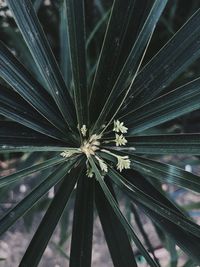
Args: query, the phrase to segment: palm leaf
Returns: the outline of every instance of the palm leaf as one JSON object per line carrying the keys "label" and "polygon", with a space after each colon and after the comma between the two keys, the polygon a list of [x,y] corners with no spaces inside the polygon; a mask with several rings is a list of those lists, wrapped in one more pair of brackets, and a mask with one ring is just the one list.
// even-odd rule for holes
{"label": "palm leaf", "polygon": [[79,266],[90,267],[91,265],[92,246],[93,226],[93,211],[94,185],[94,181],[89,179],[82,173],[81,177],[80,177],[77,185],[76,194],[76,198],[74,210],[73,226],[72,233],[71,249],[70,256],[70,260],[69,267],[75,267]]}
{"label": "palm leaf", "polygon": [[140,157],[135,157],[135,159],[133,155],[133,159],[132,163],[134,167],[133,168],[143,174],[145,174],[157,179],[158,179],[162,182],[172,183],[178,186],[186,188],[194,191],[200,193],[200,177],[191,173],[171,165],[158,162],[153,160],[147,159]]}
{"label": "palm leaf", "polygon": [[33,173],[44,170],[62,163],[66,160],[65,159],[59,156],[55,156],[57,157],[54,157],[41,163],[33,165],[33,166],[25,168],[7,176],[0,178],[0,188],[4,187],[19,180],[28,176]]}
{"label": "palm leaf", "polygon": [[146,260],[152,267],[157,266],[158,266],[156,262],[152,259],[142,244],[135,233],[132,227],[128,222],[121,212],[118,206],[118,205],[110,192],[101,175],[92,158],[89,160],[94,172],[95,172],[96,176],[103,191],[106,197],[121,223],[123,225],[127,232],[132,238],[138,248],[141,252],[143,256],[144,256]]}
{"label": "palm leaf", "polygon": [[68,89],[69,89],[71,93],[72,72],[71,67],[70,53],[69,44],[69,36],[67,24],[67,13],[66,0],[62,0],[59,12],[60,11],[59,16],[60,14],[60,25],[59,29],[60,45],[60,68],[64,79]]}
{"label": "palm leaf", "polygon": [[[141,63],[141,59],[144,57],[143,53],[154,30],[157,22],[168,0],[164,1],[156,0],[153,5],[143,26],[139,34],[135,43],[132,48],[128,57],[116,81],[108,98],[107,99],[95,124],[94,129],[95,130],[102,126],[106,116],[111,110],[114,102],[115,104],[116,97],[120,95],[125,89],[129,88],[132,83],[135,78],[136,74]],[[118,104],[114,113],[119,109]],[[125,92],[128,94],[129,89]],[[123,103],[123,98],[122,101]]]}
{"label": "palm leaf", "polygon": [[[7,0],[10,9],[20,32],[16,33],[12,18],[8,20],[10,28],[3,26],[3,38],[8,48],[0,41],[0,84],[0,151],[5,159],[10,158],[9,152],[29,152],[23,156],[17,171],[0,179],[0,200],[4,201],[6,196],[18,183],[21,179],[29,178],[32,189],[25,197],[3,215],[0,221],[0,234],[5,233],[9,227],[30,210],[31,219],[25,221],[29,224],[34,212],[49,203],[45,195],[54,185],[56,192],[19,266],[37,266],[73,191],[75,200],[71,247],[69,262],[70,267],[91,266],[94,202],[96,206],[114,266],[138,266],[130,243],[133,241],[141,254],[150,266],[159,266],[153,247],[142,225],[138,208],[142,210],[151,220],[161,236],[161,241],[175,259],[173,266],[177,265],[175,243],[192,259],[186,265],[200,262],[200,227],[190,217],[183,206],[179,207],[162,189],[162,183],[170,183],[188,190],[200,193],[200,177],[170,164],[163,163],[159,155],[179,154],[200,155],[199,134],[165,134],[165,127],[150,129],[200,108],[200,77],[177,88],[166,87],[192,63],[199,57],[199,29],[200,11],[198,10],[162,49],[150,61],[155,47],[148,47],[156,25],[168,1],[164,0],[136,0],[92,2],[65,0],[51,1],[50,7],[45,7],[40,0]],[[55,55],[59,60],[59,67],[36,14],[40,6],[53,15],[56,32],[49,35],[59,39],[53,43]],[[135,216],[135,220],[145,245],[140,240],[134,228],[121,211],[117,201],[121,194],[125,192],[126,202]],[[124,146],[119,146],[118,136],[128,143]],[[96,22],[95,12],[102,15],[100,21]],[[109,19],[105,33],[103,26],[109,15]],[[67,225],[67,219],[61,229],[61,236]],[[149,158],[153,154],[158,161]],[[59,246],[61,253],[68,257]],[[22,159],[29,155],[25,163]],[[128,126],[128,135],[123,135],[126,131]],[[43,198],[38,207],[35,205]],[[21,46],[23,36],[25,41]],[[89,179],[93,175],[96,179]]]}
{"label": "palm leaf", "polygon": [[61,139],[63,138],[63,134],[58,130],[54,127],[47,121],[38,113],[22,99],[17,96],[19,95],[11,91],[6,88],[1,87],[0,102],[0,114],[14,121],[38,132],[57,139]]}
{"label": "palm leaf", "polygon": [[[134,15],[135,7],[135,1],[126,0],[128,1],[114,1],[110,14],[110,17],[107,28],[100,54],[92,87],[90,94],[90,103],[96,103],[91,107],[96,109],[94,113],[99,114],[100,111],[114,84],[117,74],[119,74],[116,69],[121,55],[122,47],[124,44],[124,40],[126,36],[131,19]],[[102,95],[102,89],[105,92]],[[107,81],[106,86],[104,81]],[[96,104],[98,100],[98,106]]]}
{"label": "palm leaf", "polygon": [[25,68],[13,55],[0,41],[0,57],[1,61],[0,66],[0,73],[1,77],[11,85],[17,93],[18,93],[31,105],[41,114],[48,120],[54,124],[57,127],[63,131],[66,129],[63,126],[63,121],[56,106],[50,97],[42,87],[30,74]]}
{"label": "palm leaf", "polygon": [[143,131],[152,127],[168,121],[190,112],[196,110],[200,108],[199,101],[200,97],[199,90],[200,82],[199,78],[166,94],[153,100],[137,109],[135,109],[120,118],[130,129],[132,135],[133,134]]}
{"label": "palm leaf", "polygon": [[88,91],[87,87],[86,64],[86,58],[85,35],[85,29],[84,6],[84,0],[67,0],[66,3],[67,12],[68,28],[69,33],[70,53],[72,65],[72,69],[74,86],[74,95],[76,111],[79,127],[82,127],[82,125],[88,125]]}
{"label": "palm leaf", "polygon": [[[189,233],[187,230],[183,230],[179,225],[176,220],[172,221],[168,220],[168,219],[161,216],[156,212],[156,208],[152,209],[147,207],[147,205],[142,204],[139,197],[136,198],[134,198],[134,203],[135,203],[144,209],[145,213],[152,219],[152,215],[151,217],[150,214],[154,214],[155,218],[157,218],[156,222],[159,226],[163,227],[163,232],[166,229],[167,232],[176,243],[189,255],[191,255],[199,263],[199,238],[193,234]],[[141,190],[146,192],[147,194],[171,209],[175,210],[175,211],[180,213],[180,210],[160,192],[146,179],[141,175],[135,171],[130,171],[126,173],[126,180]],[[131,197],[134,195],[128,195]],[[152,220],[155,221],[155,219]]]}
{"label": "palm leaf", "polygon": [[[200,139],[200,135],[198,134],[169,134],[163,135],[165,134],[161,135],[146,135],[126,137],[126,138],[128,142],[128,146],[120,147],[119,148],[106,146],[105,148],[109,148],[117,150],[124,152],[128,151],[127,152],[135,154],[148,154],[150,155],[155,154],[159,155],[166,154],[180,154],[199,155],[200,153],[200,145],[199,141]],[[111,140],[111,138],[107,139],[106,140],[106,141]]]}
{"label": "palm leaf", "polygon": [[[134,259],[134,255],[131,247],[129,239],[125,230],[118,219],[115,213],[111,207],[108,201],[104,198],[104,194],[98,182],[96,182],[95,187],[95,201],[100,220],[102,225],[106,240],[112,259],[113,263],[115,267],[119,267],[123,266],[125,267],[134,266],[138,267]],[[115,194],[111,184],[108,180],[106,183],[110,191],[115,199],[116,200]],[[123,244],[123,246],[120,245]]]}
{"label": "palm leaf", "polygon": [[110,168],[109,171],[109,175],[112,180],[119,186],[126,189],[127,195],[131,197],[133,199],[138,201],[149,208],[153,210],[157,213],[170,221],[171,221],[178,225],[178,226],[191,233],[195,236],[199,238],[200,236],[200,227],[185,216],[179,212],[175,211],[175,210],[168,207],[164,204],[150,196],[144,191],[139,189],[133,184],[126,180],[124,177],[114,170]]}
{"label": "palm leaf", "polygon": [[43,181],[36,186],[28,195],[13,208],[6,213],[0,220],[0,234],[4,233],[12,224],[22,216],[33,206],[39,201],[41,197],[45,195],[50,189],[52,187],[56,184],[65,176],[66,172],[70,170],[76,160],[74,159],[67,163],[63,163],[61,167],[57,167],[57,169],[49,176]]}
{"label": "palm leaf", "polygon": [[168,85],[179,76],[182,72],[186,70],[189,65],[197,59],[200,55],[199,43],[200,37],[199,24],[200,26],[200,10],[197,10],[195,13],[182,27],[172,38],[153,58],[141,71],[136,79],[134,84],[131,90],[131,94],[134,94],[134,99],[130,105],[130,108],[132,104],[136,107],[148,102],[156,96],[163,92]]}
{"label": "palm leaf", "polygon": [[47,210],[41,222],[30,243],[20,263],[21,266],[28,266],[30,265],[34,267],[38,266],[40,260],[49,241],[58,222],[68,201],[76,183],[77,179],[76,175],[72,173],[72,177],[68,175],[65,176],[55,196]]}
{"label": "palm leaf", "polygon": [[45,36],[39,21],[30,0],[23,1],[25,0],[20,1],[8,0],[7,2],[15,18],[17,24],[35,61],[37,65],[44,80],[45,80],[48,87],[49,91],[54,98],[63,116],[70,127],[74,127],[75,119],[73,110],[74,110],[70,95],[69,94],[59,69],[48,42]]}

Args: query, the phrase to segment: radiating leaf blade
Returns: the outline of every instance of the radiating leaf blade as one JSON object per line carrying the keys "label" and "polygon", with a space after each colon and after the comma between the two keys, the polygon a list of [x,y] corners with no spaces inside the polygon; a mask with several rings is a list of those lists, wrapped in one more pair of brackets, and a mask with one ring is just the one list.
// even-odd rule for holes
{"label": "radiating leaf blade", "polygon": [[[124,1],[117,1],[119,0],[113,2],[113,5],[110,13],[110,17],[105,35],[104,40],[100,54],[97,65],[96,72],[90,94],[90,101],[92,112],[93,121],[100,112],[117,78],[121,69],[120,68],[124,64],[129,52],[131,48],[122,50],[125,44],[126,39],[129,35],[129,42],[132,46],[136,38],[135,30],[138,25],[135,24],[138,23],[135,13],[135,9],[137,9],[137,1],[128,0]],[[135,21],[134,29],[132,26],[132,31],[130,37],[129,30],[130,25],[133,20]],[[147,4],[147,1],[143,1],[143,8],[141,8],[142,12]]]}
{"label": "radiating leaf blade", "polygon": [[[199,262],[200,258],[199,255],[199,249],[200,245],[199,238],[193,235],[182,229],[177,225],[176,226],[175,221],[171,222],[155,213],[155,211],[149,209],[140,203],[138,202],[140,201],[135,200],[136,204],[141,208],[152,221],[156,223],[156,225],[164,231],[168,236],[170,238],[177,243],[179,247],[197,262]],[[136,184],[140,184],[140,188],[142,187],[143,189],[147,191],[149,195],[153,196],[158,199],[157,200],[165,202],[165,204],[171,206],[171,204],[167,199],[163,199],[163,195],[157,190],[156,190],[154,186],[146,180],[144,181],[144,178],[144,177],[134,172],[134,179],[137,180]],[[145,187],[143,183],[144,182],[145,182]]]}
{"label": "radiating leaf blade", "polygon": [[67,162],[68,163],[64,163],[60,166],[49,176],[43,181],[36,186],[28,195],[13,208],[6,213],[0,220],[0,235],[4,233],[8,228],[14,224],[16,220],[17,220],[27,212],[31,207],[37,203],[37,201],[49,191],[51,187],[58,183],[70,169],[73,165],[75,161],[75,159],[72,160]]}
{"label": "radiating leaf blade", "polygon": [[46,169],[57,165],[62,163],[67,160],[65,159],[60,156],[55,156],[57,157],[54,157],[41,163],[35,164],[33,166],[25,168],[7,176],[1,177],[0,180],[0,188],[1,188],[17,181],[21,179],[26,177],[35,172],[41,171]]}
{"label": "radiating leaf blade", "polygon": [[196,192],[200,193],[200,177],[191,173],[174,166],[169,164],[167,164],[144,158],[135,156],[131,156],[132,162],[132,168],[133,168],[141,173],[145,175],[145,174],[154,178],[158,179],[162,182],[164,182],[171,183],[184,188],[192,190]]}
{"label": "radiating leaf blade", "polygon": [[60,18],[59,32],[60,42],[60,68],[64,79],[68,89],[70,90],[70,94],[71,93],[72,73],[70,56],[69,43],[69,35],[67,23],[67,13],[66,0],[62,0],[60,6],[59,12]]}
{"label": "radiating leaf blade", "polygon": [[62,139],[65,137],[64,136],[59,130],[54,127],[47,121],[29,105],[15,93],[10,91],[6,88],[1,87],[0,92],[1,90],[0,99],[0,114],[16,122],[45,135],[58,139]]}
{"label": "radiating leaf blade", "polygon": [[10,152],[19,151],[23,152],[40,151],[62,151],[67,149],[67,147],[71,148],[76,144],[71,141],[72,140],[59,141],[39,133],[21,125],[17,123],[8,121],[0,121],[1,128],[0,137],[0,151],[3,152]]}
{"label": "radiating leaf blade", "polygon": [[[135,43],[132,48],[128,57],[112,89],[112,90],[107,98],[105,103],[97,120],[95,124],[94,129],[95,130],[102,126],[105,121],[105,119],[112,109],[112,115],[110,117],[112,118],[122,104],[131,87],[130,87],[133,82],[135,78],[139,68],[142,60],[145,53],[145,49],[148,47],[148,43],[151,37],[156,25],[158,20],[161,15],[164,8],[168,0],[156,0],[153,5],[143,26],[139,34]],[[113,104],[115,103],[116,99],[123,91],[127,91],[125,95],[122,99],[120,105],[118,104],[113,110]]]}
{"label": "radiating leaf blade", "polygon": [[47,210],[29,245],[20,263],[21,266],[30,266],[36,267],[39,263],[46,247],[64,210],[74,188],[77,180],[77,177],[73,170],[73,172],[65,176],[55,196]]}
{"label": "radiating leaf blade", "polygon": [[88,125],[88,90],[87,85],[86,62],[86,51],[85,42],[86,44],[85,35],[85,20],[84,5],[85,5],[83,0],[67,0],[66,2],[69,37],[70,49],[70,53],[72,65],[72,69],[74,88],[74,94],[75,104],[77,116],[79,127],[82,127],[82,125]]}
{"label": "radiating leaf blade", "polygon": [[110,192],[101,175],[99,171],[92,158],[89,158],[89,161],[96,176],[96,178],[98,181],[106,197],[117,216],[119,220],[123,226],[130,235],[138,248],[141,252],[142,254],[145,258],[148,263],[153,267],[157,266],[158,267],[157,263],[151,258],[147,251],[142,244],[135,233],[132,227],[128,222],[121,212],[115,200]]}
{"label": "radiating leaf blade", "polygon": [[80,267],[82,266],[87,267],[91,267],[92,244],[93,230],[93,212],[94,206],[93,208],[94,196],[94,179],[89,179],[86,175],[82,173],[81,177],[80,177],[77,185],[76,194],[76,198],[74,210],[73,224],[72,235],[71,247],[70,256],[70,260],[69,267]]}
{"label": "radiating leaf blade", "polygon": [[[154,154],[158,155],[167,154],[179,154],[196,155],[200,155],[200,134],[193,133],[195,134],[166,134],[154,135],[126,136],[127,142],[128,140],[127,146],[121,147],[117,147],[111,146],[111,148],[119,151],[126,152],[126,151],[133,154],[146,154],[150,155]],[[109,139],[105,140],[108,141]],[[106,147],[109,148],[109,146]]]}
{"label": "radiating leaf blade", "polygon": [[132,183],[128,181],[121,175],[116,171],[113,169],[109,168],[109,175],[112,180],[120,187],[125,190],[128,196],[135,200],[136,199],[137,200],[144,205],[153,210],[157,213],[170,221],[174,222],[180,227],[186,231],[190,232],[191,233],[195,236],[199,238],[200,236],[200,226],[199,226],[193,222],[184,215],[179,212],[174,210],[175,209],[170,208],[159,201],[148,195],[145,191],[141,190]]}
{"label": "radiating leaf blade", "polygon": [[75,127],[75,118],[73,113],[74,109],[72,101],[61,74],[56,61],[52,52],[49,44],[45,36],[32,4],[30,0],[22,0],[18,1],[12,0],[8,0],[7,2],[15,18],[15,20],[23,36],[39,70],[48,87],[49,91],[54,98],[59,108],[69,127]]}
{"label": "radiating leaf blade", "polygon": [[134,98],[131,102],[130,107],[133,105],[137,107],[143,104],[148,102],[156,96],[161,92],[191,64],[200,56],[199,41],[200,43],[200,10],[197,10],[195,13],[171,39],[154,57],[141,71],[135,81],[131,90],[132,94],[134,94]]}
{"label": "radiating leaf blade", "polygon": [[53,124],[60,129],[64,131],[67,127],[63,127],[64,125],[62,117],[58,114],[60,114],[54,102],[50,96],[45,90],[33,77],[26,69],[14,56],[4,44],[0,41],[0,76],[13,87],[14,90],[19,94],[31,105],[42,115]]}
{"label": "radiating leaf blade", "polygon": [[196,110],[200,108],[200,95],[199,91],[200,85],[200,78],[199,78],[189,83],[174,90],[144,105],[137,109],[134,108],[134,110],[121,117],[120,120],[124,121],[125,124],[130,128],[131,134],[134,134],[143,131],[152,127],[168,121],[190,112]]}
{"label": "radiating leaf blade", "polygon": [[[119,267],[123,266],[124,267],[134,266],[138,267],[134,259],[134,255],[131,247],[129,239],[125,230],[119,221],[116,215],[110,206],[109,202],[106,199],[100,185],[96,181],[95,188],[95,201],[97,209],[101,223],[105,236],[106,240],[112,259],[113,263],[115,267]],[[106,183],[114,198],[114,191],[111,185],[108,181]]]}

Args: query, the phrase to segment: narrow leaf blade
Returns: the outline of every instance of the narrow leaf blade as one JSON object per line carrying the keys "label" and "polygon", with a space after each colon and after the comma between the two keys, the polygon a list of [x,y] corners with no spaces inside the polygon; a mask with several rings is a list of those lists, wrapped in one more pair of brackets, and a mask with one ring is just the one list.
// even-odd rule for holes
{"label": "narrow leaf blade", "polygon": [[146,104],[134,110],[129,112],[125,115],[120,118],[130,129],[132,135],[133,134],[143,131],[152,127],[168,121],[190,112],[196,110],[200,108],[200,95],[199,91],[200,83],[200,78],[198,78],[189,83],[186,84],[162,96],[157,98]]}
{"label": "narrow leaf blade", "polygon": [[141,71],[135,81],[131,90],[131,94],[134,94],[134,99],[130,103],[129,107],[133,105],[137,107],[143,104],[148,102],[160,94],[165,88],[183,72],[191,64],[200,56],[199,41],[200,43],[200,8],[195,13],[182,27],[172,38],[153,58]]}
{"label": "narrow leaf blade", "polygon": [[63,181],[60,186],[55,196],[47,210],[41,222],[30,243],[20,263],[20,266],[30,266],[36,267],[39,263],[42,256],[47,245],[64,210],[75,186],[77,179],[76,175],[72,172],[64,177]]}
{"label": "narrow leaf blade", "polygon": [[151,155],[154,154],[158,155],[167,154],[180,154],[195,155],[199,155],[200,153],[200,144],[199,142],[200,138],[200,134],[179,134],[153,135],[127,136],[126,138],[128,142],[128,146],[121,147],[119,148],[115,147],[111,147],[111,149],[119,150],[119,151],[133,153],[134,154],[147,154]]}
{"label": "narrow leaf blade", "polygon": [[49,191],[51,187],[58,183],[70,169],[73,165],[75,161],[75,159],[72,160],[67,162],[62,165],[62,166],[57,168],[54,172],[43,181],[39,184],[21,201],[13,208],[6,213],[0,220],[0,235],[2,234],[11,226],[33,206],[37,203],[37,201]]}
{"label": "narrow leaf blade", "polygon": [[72,69],[74,86],[74,92],[75,104],[78,121],[79,127],[82,127],[82,125],[88,125],[88,92],[87,85],[86,62],[86,58],[85,35],[84,0],[66,0],[67,13],[68,25],[70,48],[70,53],[72,65]]}
{"label": "narrow leaf blade", "polygon": [[52,52],[49,44],[45,36],[32,4],[30,0],[22,0],[18,1],[12,0],[8,0],[7,2],[15,18],[15,20],[22,34],[37,65],[44,80],[45,80],[49,90],[56,102],[58,107],[59,108],[69,127],[75,127],[74,107],[72,101],[61,74],[54,56]]}
{"label": "narrow leaf blade", "polygon": [[87,267],[91,267],[92,244],[93,228],[93,209],[94,187],[94,179],[89,179],[86,175],[82,173],[82,175],[79,179],[77,186],[76,194],[76,198],[74,210],[73,226],[72,235],[71,247],[70,256],[70,260],[69,267],[80,267],[82,266]]}
{"label": "narrow leaf blade", "polygon": [[[113,263],[115,267],[119,267],[123,266],[124,267],[134,266],[138,267],[135,261],[134,256],[127,233],[119,221],[116,215],[110,206],[109,202],[105,197],[100,185],[96,181],[95,188],[95,201],[97,209],[101,223],[112,259]],[[107,180],[107,185],[114,198],[114,191],[111,185]]]}
{"label": "narrow leaf blade", "polygon": [[64,125],[62,117],[59,115],[60,113],[51,97],[39,83],[33,77],[26,69],[14,56],[4,44],[0,41],[0,76],[8,83],[13,87],[16,92],[20,95],[32,106],[42,115],[54,125],[60,129],[64,131],[66,129],[62,126]]}
{"label": "narrow leaf blade", "polygon": [[[94,128],[95,130],[102,126],[106,118],[112,109],[112,115],[110,115],[111,118],[117,113],[128,93],[135,78],[140,66],[149,43],[151,37],[153,33],[158,20],[161,15],[164,8],[167,3],[167,0],[156,0],[153,5],[147,17],[134,45],[133,46],[127,59],[108,97],[95,124]],[[114,103],[116,103],[117,97],[126,90],[125,96],[123,96],[121,102],[113,108]]]}
{"label": "narrow leaf blade", "polygon": [[110,192],[101,175],[97,167],[92,158],[89,158],[89,161],[95,174],[98,181],[106,197],[117,216],[119,220],[123,226],[130,235],[138,248],[141,252],[149,264],[153,267],[158,267],[157,263],[151,258],[149,254],[140,241],[135,233],[135,232],[132,227],[128,222],[121,212],[115,200]]}
{"label": "narrow leaf blade", "polygon": [[35,172],[41,171],[46,169],[57,165],[62,163],[67,160],[65,159],[60,156],[57,156],[53,158],[45,161],[42,163],[32,165],[34,166],[28,167],[26,168],[4,177],[0,178],[0,188],[1,188],[17,181],[20,179],[24,178]]}

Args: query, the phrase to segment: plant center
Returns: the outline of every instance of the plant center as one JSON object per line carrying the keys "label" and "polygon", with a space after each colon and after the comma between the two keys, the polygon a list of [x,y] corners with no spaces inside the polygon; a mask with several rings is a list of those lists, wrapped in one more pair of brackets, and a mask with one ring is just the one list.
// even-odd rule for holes
{"label": "plant center", "polygon": [[[69,148],[61,153],[60,155],[63,157],[68,158],[74,155],[79,154],[85,154],[87,158],[86,163],[87,169],[87,173],[85,174],[89,177],[93,177],[94,175],[92,168],[89,163],[89,162],[88,158],[93,157],[98,167],[101,171],[103,176],[108,172],[108,164],[102,156],[98,151],[108,154],[113,158],[117,159],[117,163],[116,167],[120,172],[124,169],[129,169],[131,163],[129,158],[127,155],[123,156],[117,154],[110,151],[111,150],[104,149],[104,147],[100,147],[101,143],[100,142],[101,137],[102,139],[102,135],[95,134],[91,135],[87,140],[86,138],[87,132],[88,130],[86,126],[87,125],[83,125],[79,130],[81,134],[84,139],[82,145],[78,148]],[[102,141],[102,144],[109,143],[115,143],[116,148],[117,147],[126,145],[127,141],[124,135],[122,134],[127,133],[128,128],[124,126],[124,123],[117,120],[118,121],[114,121],[114,124],[113,131],[115,135],[115,139],[110,140],[106,141]]]}

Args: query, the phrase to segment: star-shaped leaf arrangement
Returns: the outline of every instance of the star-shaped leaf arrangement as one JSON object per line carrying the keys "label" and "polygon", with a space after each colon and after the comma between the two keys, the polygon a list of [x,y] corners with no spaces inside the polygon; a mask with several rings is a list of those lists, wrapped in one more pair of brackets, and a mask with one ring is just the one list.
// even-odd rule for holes
{"label": "star-shaped leaf arrangement", "polygon": [[[0,41],[0,76],[6,82],[0,86],[0,114],[7,118],[0,122],[0,153],[29,152],[39,152],[45,154],[43,160],[0,179],[0,188],[6,187],[33,173],[48,169],[51,173],[45,178],[37,181],[36,186],[18,203],[0,218],[0,233],[2,234],[46,195],[51,188],[57,185],[56,193],[49,206],[24,255],[19,266],[37,266],[73,191],[75,191],[75,200],[70,258],[69,267],[90,267],[91,263],[94,209],[96,207],[114,266],[119,267],[138,266],[132,247],[132,241],[151,267],[160,266],[154,254],[145,247],[134,227],[122,212],[118,204],[116,188],[120,190],[128,200],[133,210],[136,206],[144,213],[188,255],[194,263],[200,264],[200,227],[168,197],[158,186],[163,183],[169,183],[195,192],[200,193],[200,177],[175,166],[156,161],[154,156],[176,154],[200,155],[200,133],[184,134],[148,134],[148,130],[152,128],[200,108],[200,77],[172,90],[169,86],[186,68],[200,56],[200,11],[199,9],[152,59],[145,63],[143,62],[157,23],[168,1],[164,0],[114,0],[111,9],[105,13],[91,35],[86,38],[86,19],[85,2],[81,0],[59,0],[60,20],[60,63],[56,59],[30,0],[7,0],[8,5],[32,57],[35,73],[26,68],[24,62],[20,62],[8,47]],[[91,61],[88,51],[91,41],[101,24],[107,22],[103,43],[97,44],[100,48]]]}

